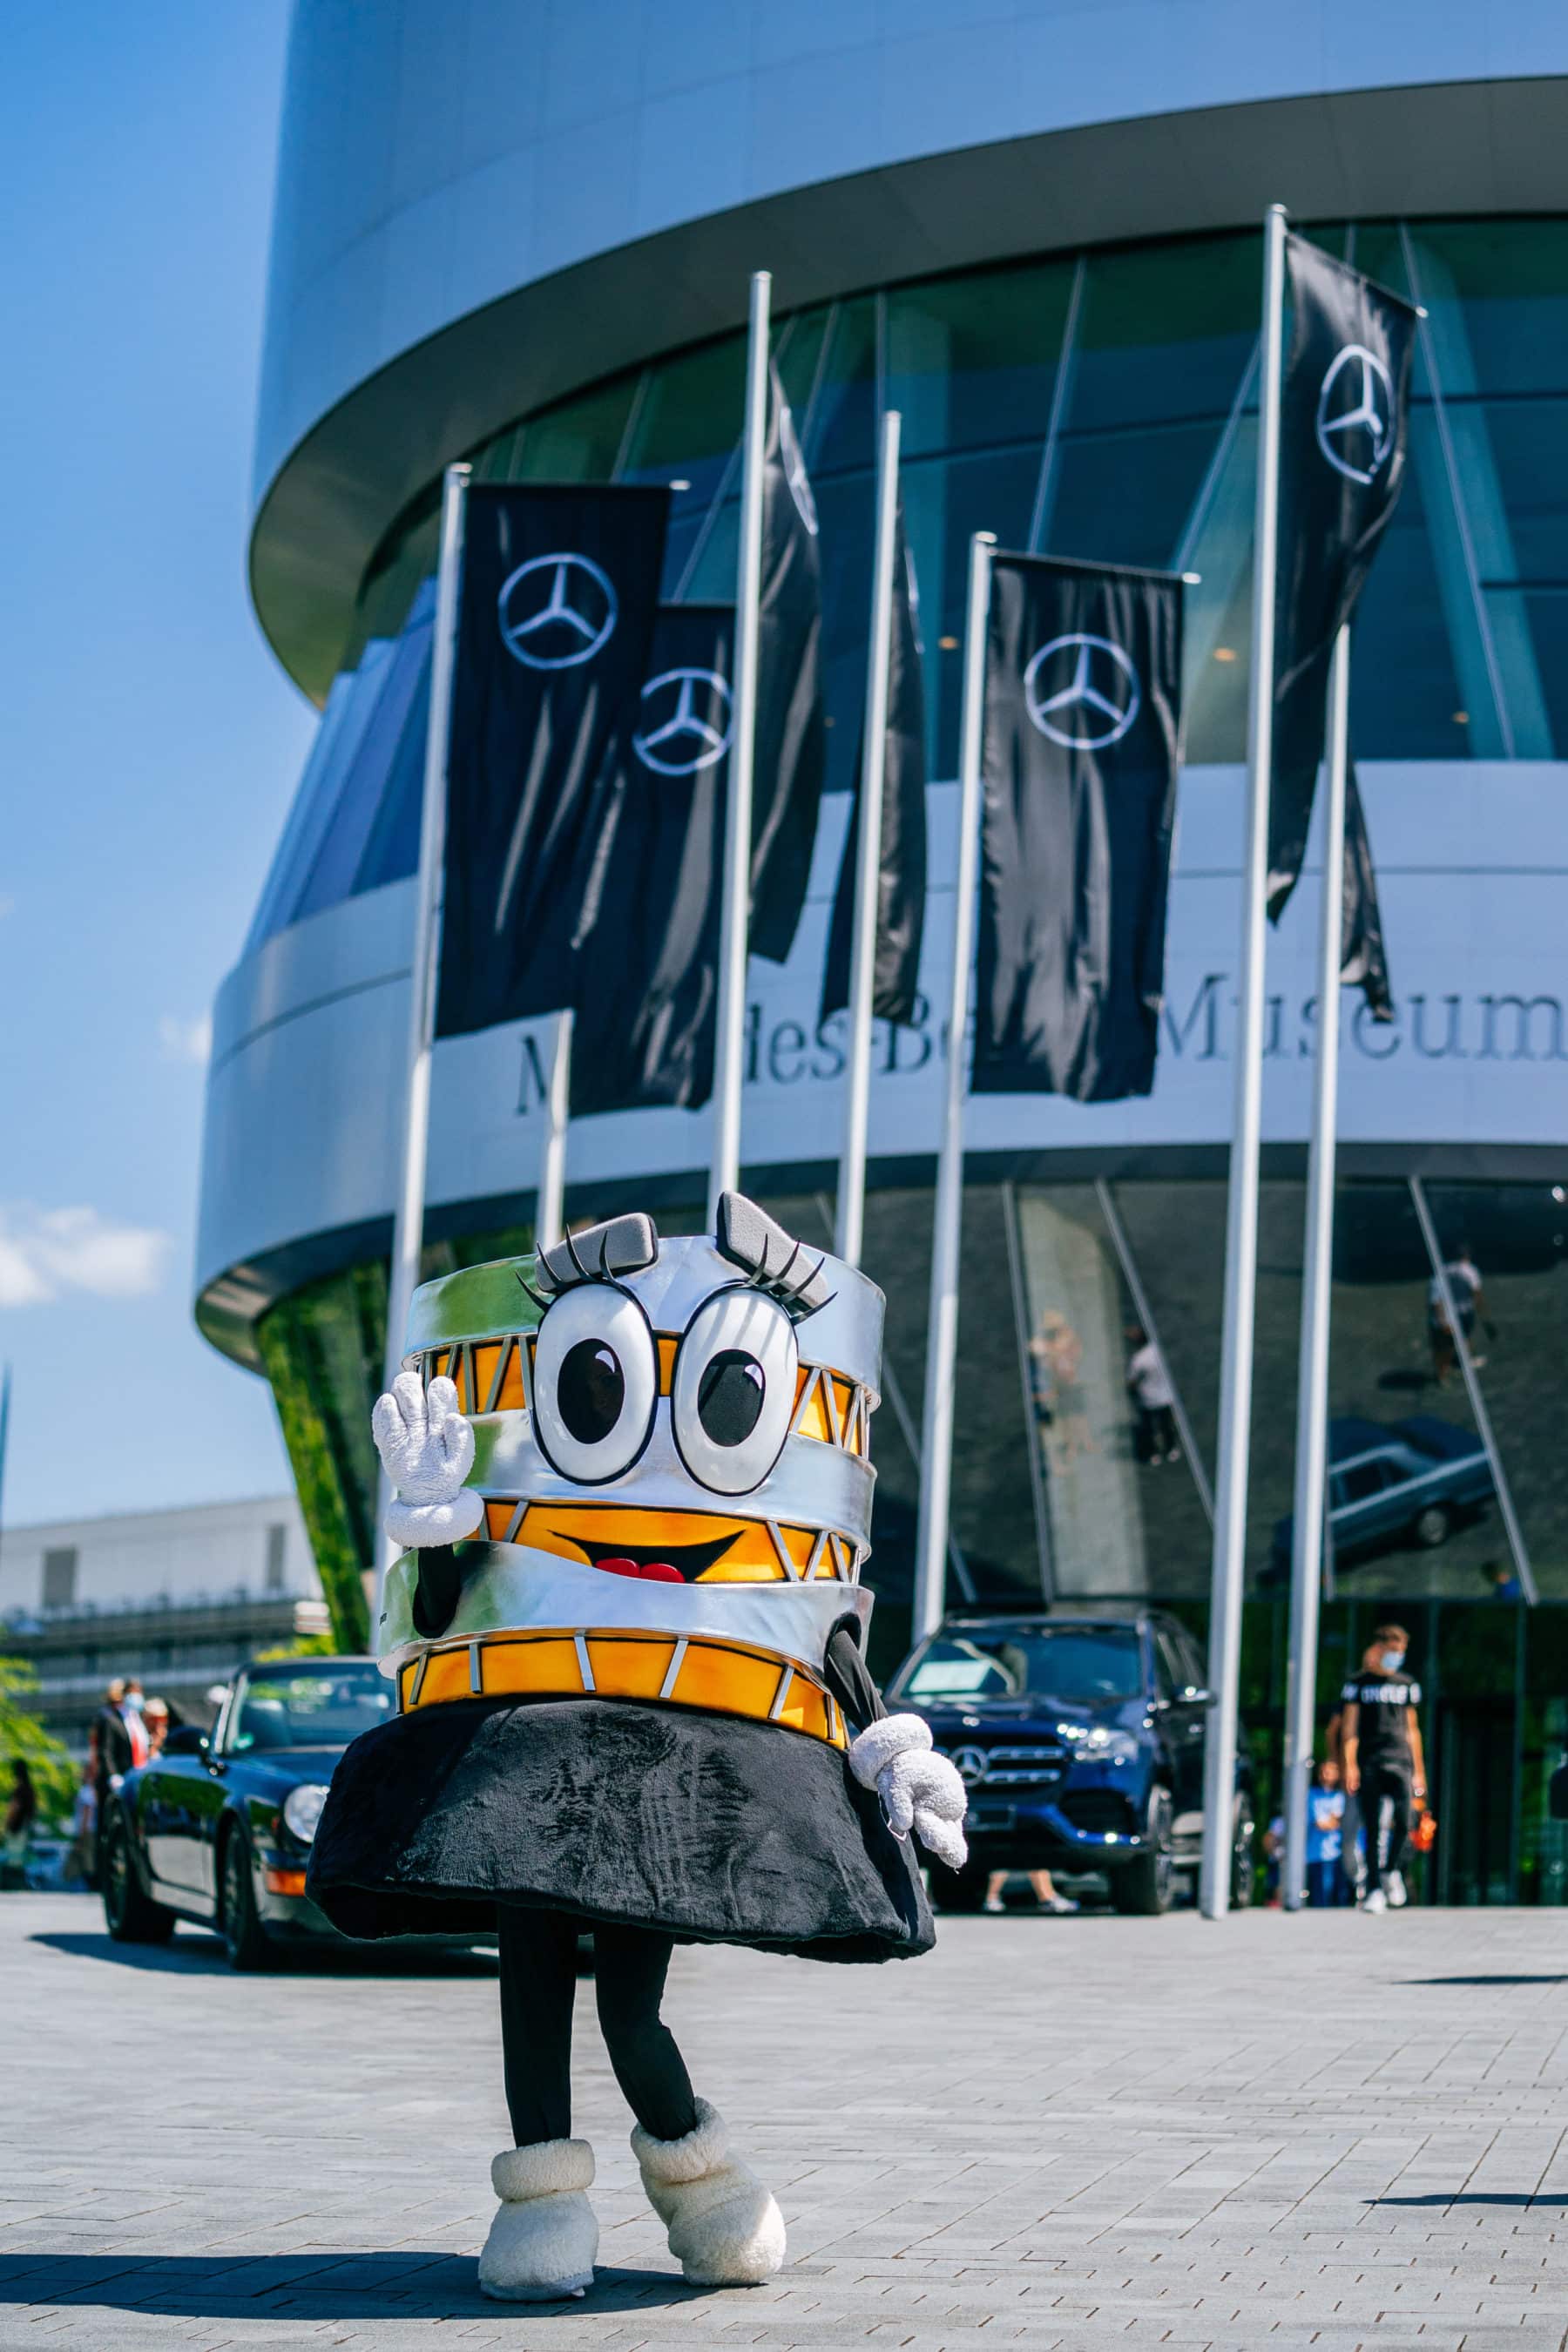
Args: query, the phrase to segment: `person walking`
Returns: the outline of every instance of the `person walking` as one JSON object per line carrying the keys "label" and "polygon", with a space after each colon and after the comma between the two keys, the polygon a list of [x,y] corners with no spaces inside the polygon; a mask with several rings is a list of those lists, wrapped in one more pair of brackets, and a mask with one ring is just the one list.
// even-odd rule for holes
{"label": "person walking", "polygon": [[[1473,1369],[1484,1367],[1486,1358],[1475,1354],[1470,1343],[1483,1306],[1482,1278],[1471,1256],[1468,1241],[1459,1241],[1454,1258],[1445,1263],[1443,1273]],[[1447,1386],[1458,1363],[1458,1347],[1444,1303],[1442,1281],[1435,1275],[1428,1285],[1428,1327],[1436,1379],[1440,1389]]]}
{"label": "person walking", "polygon": [[1361,1907],[1370,1914],[1406,1902],[1402,1866],[1415,1808],[1425,1803],[1427,1789],[1418,1712],[1421,1687],[1406,1671],[1408,1633],[1392,1623],[1377,1629],[1364,1654],[1361,1673],[1348,1680],[1342,1695],[1342,1739],[1346,1795],[1356,1795],[1366,1832],[1368,1887]]}
{"label": "person walking", "polygon": [[[1026,1872],[1038,1908],[1051,1914],[1064,1916],[1076,1914],[1079,1906],[1076,1901],[1060,1894],[1056,1888],[1050,1872],[1043,1867]],[[987,1914],[1000,1914],[1005,1908],[1003,1895],[1006,1882],[1014,1873],[1003,1868],[990,1873],[984,1908]]]}
{"label": "person walking", "polygon": [[1131,1350],[1126,1370],[1126,1386],[1133,1397],[1139,1415],[1136,1446],[1138,1459],[1150,1467],[1180,1459],[1173,1410],[1174,1392],[1160,1350],[1144,1328],[1135,1324],[1127,1330]]}

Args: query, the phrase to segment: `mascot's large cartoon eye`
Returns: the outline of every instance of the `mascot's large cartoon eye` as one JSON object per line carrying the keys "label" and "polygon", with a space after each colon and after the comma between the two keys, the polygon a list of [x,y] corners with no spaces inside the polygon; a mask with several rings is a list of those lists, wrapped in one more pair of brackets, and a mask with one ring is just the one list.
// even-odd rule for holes
{"label": "mascot's large cartoon eye", "polygon": [[798,1357],[791,1319],[776,1303],[756,1291],[739,1287],[710,1299],[698,1312],[681,1339],[676,1360],[671,1402],[674,1435],[682,1461],[694,1478],[719,1494],[736,1495],[753,1489],[773,1469],[782,1451],[795,1401]]}
{"label": "mascot's large cartoon eye", "polygon": [[657,1357],[652,1334],[644,1311],[628,1292],[597,1281],[567,1290],[550,1307],[541,1323],[534,1354],[532,1402],[535,1437],[551,1465],[578,1484],[598,1484],[621,1476],[644,1450],[651,1431],[658,1393]]}

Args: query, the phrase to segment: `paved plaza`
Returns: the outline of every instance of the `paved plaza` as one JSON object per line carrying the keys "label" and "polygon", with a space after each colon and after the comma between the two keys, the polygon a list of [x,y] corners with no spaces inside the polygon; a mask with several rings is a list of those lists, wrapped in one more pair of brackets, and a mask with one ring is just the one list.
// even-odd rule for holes
{"label": "paved plaza", "polygon": [[996,2352],[999,2346],[1420,2347],[1423,2352],[1556,2352],[1568,2339],[1568,1914],[1489,1911],[1154,1920],[1016,1915],[945,1922],[938,1953],[921,1964],[852,1970],[705,1950],[678,1956],[668,2009],[697,2076],[779,2196],[790,2230],[788,2266],[765,2290],[697,2293],[680,2284],[638,2189],[621,2104],[585,1998],[580,2010],[579,2128],[597,2147],[604,2272],[587,2302],[531,2312],[485,2304],[472,2265],[489,2218],[489,2158],[504,2141],[494,1982],[487,1967],[408,1970],[311,1963],[271,1978],[233,1977],[208,1937],[182,1929],[169,1952],[121,1952],[85,1899],[0,1897],[5,2031],[0,2346],[117,2347],[527,2347],[527,2352],[661,2352],[661,2347],[878,2347],[878,2352]]}

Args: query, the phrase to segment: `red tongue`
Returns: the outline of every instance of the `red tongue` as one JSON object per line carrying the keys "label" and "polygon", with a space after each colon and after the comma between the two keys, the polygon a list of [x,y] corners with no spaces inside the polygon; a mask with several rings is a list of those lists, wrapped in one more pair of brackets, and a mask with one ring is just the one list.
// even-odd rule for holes
{"label": "red tongue", "polygon": [[626,1557],[603,1558],[596,1563],[601,1570],[617,1575],[647,1580],[679,1583],[684,1581],[678,1569],[667,1561],[637,1562]]}

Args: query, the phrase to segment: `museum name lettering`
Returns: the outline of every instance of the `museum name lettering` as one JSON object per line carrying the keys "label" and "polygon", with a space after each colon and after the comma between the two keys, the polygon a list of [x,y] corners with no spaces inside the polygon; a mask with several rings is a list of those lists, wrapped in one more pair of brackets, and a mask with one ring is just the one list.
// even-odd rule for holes
{"label": "museum name lettering", "polygon": [[[1380,1024],[1347,989],[1344,1041],[1347,1050],[1373,1063],[1405,1056],[1434,1061],[1568,1062],[1568,1023],[1562,1000],[1543,993],[1411,994],[1397,1003],[1394,1020]],[[791,1017],[767,1017],[762,1003],[747,1007],[745,1083],[783,1087],[837,1080],[845,1071],[844,1015],[838,1013],[812,1025]],[[1228,973],[1211,971],[1187,992],[1167,1001],[1162,1014],[1161,1058],[1178,1063],[1215,1063],[1229,1060],[1237,1005]],[[877,1023],[874,1069],[883,1078],[911,1076],[925,1068],[945,1039],[945,1024],[933,1025],[929,1000],[918,998],[915,1022],[905,1028]],[[1311,1059],[1315,1051],[1318,1000],[1310,996],[1292,1004],[1280,993],[1267,999],[1264,1059]],[[543,1055],[535,1036],[523,1034],[518,1112],[527,1116],[547,1091]]]}

